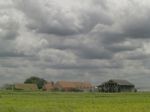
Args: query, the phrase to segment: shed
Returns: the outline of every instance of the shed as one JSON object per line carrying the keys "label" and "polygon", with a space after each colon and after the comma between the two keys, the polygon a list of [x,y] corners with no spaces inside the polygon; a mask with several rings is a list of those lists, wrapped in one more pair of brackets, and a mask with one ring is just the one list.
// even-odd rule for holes
{"label": "shed", "polygon": [[35,91],[39,89],[38,88],[36,84],[23,84],[21,83],[19,84],[20,83],[14,85],[14,89],[19,90],[31,91]]}
{"label": "shed", "polygon": [[108,81],[103,83],[102,84],[98,86],[99,91],[104,92],[131,92],[135,91],[135,87],[134,84],[133,84],[130,82],[126,80],[124,80],[112,79]]}

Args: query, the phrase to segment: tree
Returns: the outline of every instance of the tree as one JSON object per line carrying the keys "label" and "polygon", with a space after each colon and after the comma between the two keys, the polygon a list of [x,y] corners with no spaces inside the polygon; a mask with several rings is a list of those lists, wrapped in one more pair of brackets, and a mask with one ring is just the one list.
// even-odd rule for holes
{"label": "tree", "polygon": [[45,83],[47,83],[47,81],[45,79],[33,76],[31,77],[27,79],[26,79],[24,83],[36,84],[39,89],[43,89],[42,88]]}

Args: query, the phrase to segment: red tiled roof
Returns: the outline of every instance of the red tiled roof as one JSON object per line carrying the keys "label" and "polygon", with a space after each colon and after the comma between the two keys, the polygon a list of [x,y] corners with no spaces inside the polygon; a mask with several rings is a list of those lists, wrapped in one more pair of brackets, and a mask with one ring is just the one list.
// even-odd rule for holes
{"label": "red tiled roof", "polygon": [[81,89],[85,89],[92,88],[92,86],[90,82],[80,82],[66,81],[58,81],[55,85],[56,88],[68,88]]}

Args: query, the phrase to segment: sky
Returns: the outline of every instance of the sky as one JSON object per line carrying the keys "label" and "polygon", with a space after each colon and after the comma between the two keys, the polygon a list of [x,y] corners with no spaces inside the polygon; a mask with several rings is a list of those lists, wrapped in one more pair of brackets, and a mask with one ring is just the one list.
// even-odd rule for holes
{"label": "sky", "polygon": [[31,76],[41,77],[49,81],[67,80],[84,81],[89,81],[96,85],[110,79],[123,79],[128,80],[133,83],[139,88],[146,88],[150,87],[150,20],[150,1],[146,0],[120,0],[122,1],[114,0],[0,0],[0,85],[11,83],[22,82],[27,78]]}

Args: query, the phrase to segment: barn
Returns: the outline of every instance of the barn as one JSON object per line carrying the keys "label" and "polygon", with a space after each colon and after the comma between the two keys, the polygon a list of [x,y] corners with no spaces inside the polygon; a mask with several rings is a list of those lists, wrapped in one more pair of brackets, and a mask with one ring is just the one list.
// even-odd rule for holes
{"label": "barn", "polygon": [[57,90],[66,91],[90,91],[92,88],[92,84],[89,82],[82,82],[68,81],[59,81],[55,83],[55,87]]}
{"label": "barn", "polygon": [[37,91],[38,89],[37,85],[35,84],[27,84],[17,83],[19,84],[15,84],[14,87],[15,90],[19,90],[30,91]]}
{"label": "barn", "polygon": [[110,80],[106,82],[105,82],[98,86],[98,90],[101,92],[131,92],[135,91],[135,86],[131,83],[129,81],[125,80],[111,79],[113,80]]}

